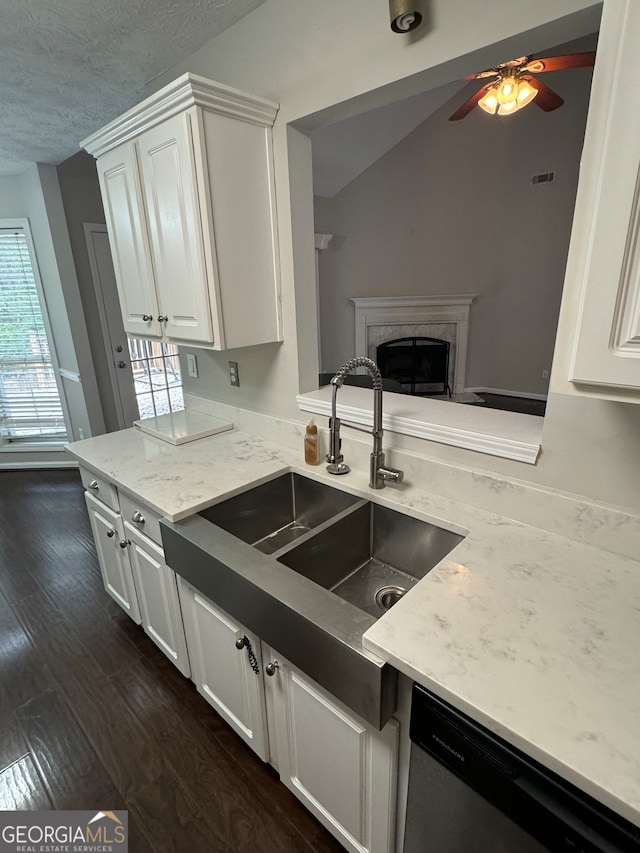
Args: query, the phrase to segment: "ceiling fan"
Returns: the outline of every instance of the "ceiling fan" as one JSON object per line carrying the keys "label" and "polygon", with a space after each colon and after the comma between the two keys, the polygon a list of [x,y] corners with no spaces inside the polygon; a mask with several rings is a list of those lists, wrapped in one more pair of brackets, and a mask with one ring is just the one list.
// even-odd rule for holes
{"label": "ceiling fan", "polygon": [[464,118],[477,105],[490,114],[511,115],[535,99],[538,106],[548,113],[563,105],[564,101],[560,96],[534,75],[539,73],[574,68],[594,66],[595,50],[552,57],[537,59],[531,56],[525,56],[499,64],[495,67],[463,78],[465,80],[483,79],[489,77],[498,78],[486,84],[473,95],[450,117],[449,121],[456,121]]}

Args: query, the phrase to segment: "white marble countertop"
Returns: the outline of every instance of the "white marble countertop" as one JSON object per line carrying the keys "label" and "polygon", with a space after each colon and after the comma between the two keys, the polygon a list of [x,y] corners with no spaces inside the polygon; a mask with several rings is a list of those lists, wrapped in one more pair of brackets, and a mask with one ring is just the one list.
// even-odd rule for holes
{"label": "white marble countertop", "polygon": [[640,827],[640,563],[422,490],[407,473],[404,486],[373,493],[367,487],[368,472],[356,470],[341,478],[329,477],[322,466],[312,468],[301,463],[302,454],[235,430],[176,447],[130,430],[73,443],[68,450],[80,461],[175,522],[251,484],[291,468],[344,489],[467,534],[463,542],[364,634],[364,645],[397,668]]}

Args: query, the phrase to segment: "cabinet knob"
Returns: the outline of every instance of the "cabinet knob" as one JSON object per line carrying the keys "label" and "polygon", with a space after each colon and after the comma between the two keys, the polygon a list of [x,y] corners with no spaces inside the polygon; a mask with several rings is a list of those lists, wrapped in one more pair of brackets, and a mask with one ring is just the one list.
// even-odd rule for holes
{"label": "cabinet knob", "polygon": [[142,319],[145,323],[146,322],[152,321],[153,318],[152,315],[151,315],[146,314],[142,315]]}
{"label": "cabinet knob", "polygon": [[161,322],[165,322],[169,319],[167,315],[159,315],[158,317],[158,321]]}
{"label": "cabinet knob", "polygon": [[138,524],[143,524],[145,523],[145,519],[142,513],[138,510],[137,510],[133,512],[132,517],[132,521]]}
{"label": "cabinet knob", "polygon": [[110,528],[106,533],[107,537],[112,538],[114,535],[115,537],[116,532],[115,528]]}
{"label": "cabinet knob", "polygon": [[119,545],[121,549],[124,549],[130,545],[130,540],[126,539],[122,539],[124,540],[120,540]]}
{"label": "cabinet knob", "polygon": [[236,647],[238,650],[242,650],[245,646],[245,638],[243,637],[239,637],[241,638],[236,639],[235,643]]}
{"label": "cabinet knob", "polygon": [[94,478],[89,484],[88,488],[97,491],[99,490],[99,483]]}
{"label": "cabinet knob", "polygon": [[271,677],[275,675],[276,670],[279,668],[279,664],[277,660],[276,661],[270,662],[265,666],[265,671],[267,675]]}

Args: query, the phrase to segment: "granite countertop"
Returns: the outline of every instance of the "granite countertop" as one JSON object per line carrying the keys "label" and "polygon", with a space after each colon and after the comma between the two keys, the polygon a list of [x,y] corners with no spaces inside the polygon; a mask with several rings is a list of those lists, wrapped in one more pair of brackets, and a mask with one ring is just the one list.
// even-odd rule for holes
{"label": "granite countertop", "polygon": [[411,483],[409,471],[404,485],[373,492],[368,489],[368,471],[354,470],[344,478],[330,477],[322,467],[304,466],[301,454],[236,430],[174,447],[132,429],[74,443],[67,448],[75,458],[175,522],[255,483],[291,468],[382,504],[467,534],[465,540],[363,635],[363,646],[640,827],[640,637],[640,563],[428,492]]}

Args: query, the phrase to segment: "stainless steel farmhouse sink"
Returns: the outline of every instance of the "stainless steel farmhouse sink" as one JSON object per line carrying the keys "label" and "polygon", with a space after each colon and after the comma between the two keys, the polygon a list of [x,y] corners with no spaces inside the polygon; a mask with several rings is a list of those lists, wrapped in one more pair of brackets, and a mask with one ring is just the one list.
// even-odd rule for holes
{"label": "stainless steel farmhouse sink", "polygon": [[294,473],[287,473],[231,498],[200,513],[203,517],[267,554],[274,553],[358,501],[357,497]]}
{"label": "stainless steel farmhouse sink", "polygon": [[162,538],[167,564],[187,581],[374,726],[382,728],[396,708],[397,671],[363,647],[362,636],[377,619],[463,539],[463,535],[404,514],[296,473],[286,473],[242,492],[180,522],[161,521]]}
{"label": "stainless steel farmhouse sink", "polygon": [[460,542],[463,536],[432,524],[369,502],[361,502],[358,507],[300,545],[281,555],[279,561],[342,598],[376,617],[380,616]]}

